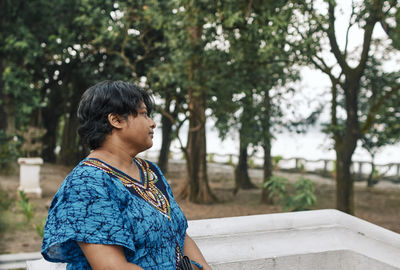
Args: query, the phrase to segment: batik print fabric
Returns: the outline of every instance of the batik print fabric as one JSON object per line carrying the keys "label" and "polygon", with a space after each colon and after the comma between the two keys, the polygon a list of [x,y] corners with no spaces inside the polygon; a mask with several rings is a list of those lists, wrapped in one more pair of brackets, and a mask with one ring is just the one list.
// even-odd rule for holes
{"label": "batik print fabric", "polygon": [[142,176],[140,181],[134,180],[122,172],[97,159],[85,159],[67,176],[54,198],[49,210],[42,247],[42,254],[46,260],[54,262],[67,262],[67,270],[74,269],[91,269],[84,255],[78,245],[77,241],[89,243],[119,245],[124,247],[127,260],[140,266],[145,269],[175,269],[180,259],[187,227],[187,221],[174,199],[169,185],[157,166],[150,162],[138,159],[137,164],[141,169]]}

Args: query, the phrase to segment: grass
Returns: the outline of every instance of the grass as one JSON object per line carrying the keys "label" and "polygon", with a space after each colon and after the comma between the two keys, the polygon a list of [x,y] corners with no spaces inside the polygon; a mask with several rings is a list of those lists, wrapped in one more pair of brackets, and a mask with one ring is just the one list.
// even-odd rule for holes
{"label": "grass", "polygon": [[[0,190],[0,237],[2,240],[0,244],[0,254],[15,253],[15,251],[12,252],[8,251],[7,245],[7,241],[11,241],[16,237],[24,237],[25,235],[36,239],[43,236],[44,221],[46,216],[46,213],[35,211],[35,206],[24,193],[20,193],[18,199],[17,192],[13,197],[13,194],[1,189]],[[22,244],[23,248],[27,244]]]}

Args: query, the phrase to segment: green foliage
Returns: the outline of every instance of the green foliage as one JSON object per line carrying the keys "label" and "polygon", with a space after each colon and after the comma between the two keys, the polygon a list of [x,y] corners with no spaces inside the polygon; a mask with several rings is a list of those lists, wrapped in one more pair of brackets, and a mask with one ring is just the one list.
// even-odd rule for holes
{"label": "green foliage", "polygon": [[13,164],[16,164],[18,156],[19,156],[19,146],[18,141],[14,140],[14,136],[12,135],[6,134],[4,130],[0,130],[0,168],[2,172],[4,172],[11,171],[13,168]]}
{"label": "green foliage", "polygon": [[42,220],[39,224],[35,224],[33,225],[37,234],[42,238],[43,238],[44,234],[44,228],[46,223],[46,219]]}
{"label": "green foliage", "polygon": [[[301,15],[294,28],[293,35],[301,38],[292,40],[300,45],[304,42],[308,45],[299,50],[298,59],[302,62],[315,67],[327,75],[331,82],[331,112],[330,123],[325,129],[330,135],[334,142],[334,148],[337,153],[338,164],[343,164],[340,168],[344,173],[336,176],[337,183],[344,183],[350,180],[344,177],[350,170],[350,164],[344,160],[350,160],[357,146],[358,140],[368,135],[376,122],[378,133],[386,129],[383,122],[388,123],[390,117],[397,120],[399,99],[395,96],[400,93],[398,81],[389,82],[384,68],[380,64],[376,65],[375,57],[379,59],[384,63],[390,63],[393,49],[392,45],[397,47],[399,24],[398,1],[387,0],[381,1],[345,1],[352,12],[345,26],[347,30],[346,34],[342,31],[344,39],[339,38],[336,32],[335,26],[340,19],[340,6],[344,7],[344,2],[333,0],[323,1],[324,8],[314,5],[313,1],[299,1],[298,5]],[[354,215],[354,201],[353,190],[350,185],[338,184],[337,189],[338,198],[336,202],[338,208]],[[380,24],[394,43],[390,44],[386,40],[373,36],[373,28]],[[356,37],[350,34],[355,28],[364,34],[364,39],[359,42],[357,49],[350,48],[351,42],[356,41]],[[394,104],[388,107],[387,114],[385,113],[386,103]],[[400,138],[397,133],[394,137]]]}
{"label": "green foliage", "polygon": [[289,182],[287,178],[279,176],[273,176],[263,185],[268,189],[270,198],[271,198],[283,207],[284,211],[299,211],[308,210],[316,203],[316,199],[314,187],[314,183],[309,179],[301,177],[292,185]]}
{"label": "green foliage", "polygon": [[8,217],[7,213],[11,206],[14,204],[15,200],[9,196],[9,192],[6,191],[0,188],[0,232],[3,231],[5,231],[8,227]]}
{"label": "green foliage", "polygon": [[372,174],[372,179],[376,180],[374,179],[376,179],[381,175],[378,169],[376,168],[374,168]]}
{"label": "green foliage", "polygon": [[14,203],[14,199],[10,198],[9,194],[10,193],[2,189],[0,189],[0,211],[4,211],[9,209],[12,204]]}
{"label": "green foliage", "polygon": [[290,203],[287,207],[287,209],[292,209],[292,211],[296,211],[309,210],[311,206],[315,204],[316,203],[316,199],[314,187],[314,183],[309,179],[302,177],[301,177],[295,182],[294,186],[295,192],[294,196],[291,197]]}
{"label": "green foliage", "polygon": [[34,215],[34,209],[33,205],[30,201],[28,197],[26,195],[24,191],[20,190],[19,192],[19,196],[18,205],[21,211],[25,217],[26,219],[26,223],[29,223],[32,219]]}
{"label": "green foliage", "polygon": [[227,164],[232,166],[236,166],[234,164],[232,155],[229,155],[229,158]]}
{"label": "green foliage", "polygon": [[252,169],[256,168],[255,167],[255,162],[253,158],[250,158],[249,161],[249,167]]}
{"label": "green foliage", "polygon": [[1,101],[7,100],[3,105],[8,115],[6,115],[10,132],[21,127],[29,122],[32,112],[40,106],[41,99],[40,94],[40,74],[43,67],[41,63],[44,56],[45,46],[41,46],[47,41],[48,30],[57,24],[49,21],[52,16],[47,16],[51,12],[52,8],[48,1],[31,1],[27,2],[20,0],[15,1],[2,1],[2,15],[0,19],[0,59],[1,63],[0,72],[0,97]]}
{"label": "green foliage", "polygon": [[276,155],[278,156],[273,156],[272,159],[272,164],[274,168],[274,170],[278,170],[279,168],[279,162],[284,158],[280,155]]}
{"label": "green foliage", "polygon": [[10,197],[8,192],[0,188],[0,232],[4,231],[8,228],[9,224],[8,219],[8,211],[15,201],[15,199]]}
{"label": "green foliage", "polygon": [[[360,95],[360,109],[365,112],[369,110],[375,114],[373,120],[374,122],[368,130],[365,130],[361,139],[362,147],[368,151],[373,160],[375,155],[383,146],[397,144],[400,140],[400,123],[397,116],[400,114],[400,90],[398,90],[389,97],[391,98],[384,98],[384,95],[388,93],[393,88],[399,87],[398,80],[400,73],[399,71],[393,72],[383,72],[382,61],[385,59],[376,59],[375,57],[371,57],[366,66],[365,75],[361,82],[361,87],[362,95]],[[373,107],[379,102],[382,102],[381,106],[377,107]],[[371,97],[367,98],[368,93],[372,93]]]}
{"label": "green foliage", "polygon": [[306,168],[304,163],[300,161],[299,162],[299,170],[301,173],[305,173],[306,172]]}
{"label": "green foliage", "polygon": [[382,25],[383,25],[385,30],[389,36],[392,40],[392,43],[393,47],[399,50],[400,50],[400,9],[398,8],[395,13],[394,17],[395,21],[396,22],[395,27],[391,27],[387,24],[388,23],[383,21]]}
{"label": "green foliage", "polygon": [[270,198],[275,199],[282,202],[287,200],[288,194],[287,186],[289,182],[287,178],[280,176],[276,176],[274,175],[270,177],[270,179],[263,185],[268,189]]}

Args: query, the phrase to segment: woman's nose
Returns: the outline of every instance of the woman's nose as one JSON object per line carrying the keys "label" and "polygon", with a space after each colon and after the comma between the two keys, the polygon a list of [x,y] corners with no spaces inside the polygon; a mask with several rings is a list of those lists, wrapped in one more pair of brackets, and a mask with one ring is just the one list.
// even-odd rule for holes
{"label": "woman's nose", "polygon": [[153,119],[149,119],[151,120],[151,126],[154,130],[156,128],[156,124],[154,120]]}

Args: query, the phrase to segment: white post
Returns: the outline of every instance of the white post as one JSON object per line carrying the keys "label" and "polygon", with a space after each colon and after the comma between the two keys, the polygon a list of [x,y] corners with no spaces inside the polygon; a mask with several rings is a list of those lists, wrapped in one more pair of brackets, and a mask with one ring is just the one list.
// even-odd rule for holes
{"label": "white post", "polygon": [[23,190],[26,194],[34,194],[39,197],[43,194],[40,185],[40,167],[43,163],[43,158],[18,158],[18,162],[20,166],[20,183],[19,190]]}

